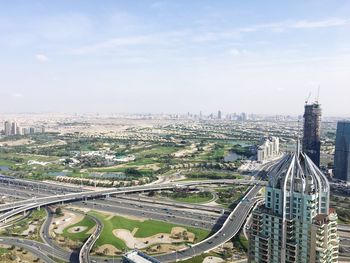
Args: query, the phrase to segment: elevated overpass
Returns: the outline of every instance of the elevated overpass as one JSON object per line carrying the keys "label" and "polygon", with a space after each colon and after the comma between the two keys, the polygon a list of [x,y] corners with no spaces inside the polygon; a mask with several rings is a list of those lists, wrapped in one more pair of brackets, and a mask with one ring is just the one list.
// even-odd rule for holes
{"label": "elevated overpass", "polygon": [[10,217],[22,212],[35,208],[39,208],[43,206],[54,204],[74,201],[79,200],[85,200],[95,198],[101,198],[116,194],[122,194],[131,193],[152,191],[172,189],[180,187],[187,187],[210,184],[232,184],[255,185],[265,185],[268,183],[260,180],[256,180],[236,179],[228,180],[222,179],[224,180],[210,180],[183,182],[165,183],[167,184],[138,186],[117,188],[110,188],[99,190],[89,191],[59,195],[48,197],[35,198],[27,200],[20,201],[9,204],[1,205],[0,208],[0,212],[9,211],[4,214],[0,215],[0,222],[3,222]]}

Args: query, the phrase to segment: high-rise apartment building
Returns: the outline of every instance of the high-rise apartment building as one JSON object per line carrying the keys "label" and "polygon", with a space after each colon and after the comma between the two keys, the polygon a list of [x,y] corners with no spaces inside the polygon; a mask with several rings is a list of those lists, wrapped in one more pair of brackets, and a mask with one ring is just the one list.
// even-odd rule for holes
{"label": "high-rise apartment building", "polygon": [[277,137],[269,137],[264,140],[262,144],[258,147],[257,152],[257,160],[258,162],[262,162],[267,161],[273,158],[278,156],[280,152],[279,147],[279,138]]}
{"label": "high-rise apartment building", "polygon": [[342,121],[337,123],[337,127],[335,147],[334,168],[334,178],[345,181],[350,182],[350,121]]}
{"label": "high-rise apartment building", "polygon": [[4,126],[4,130],[5,136],[7,136],[11,135],[11,123],[9,121],[5,121]]}
{"label": "high-rise apartment building", "polygon": [[11,127],[11,135],[16,135],[17,133],[17,123],[16,122],[12,122]]}
{"label": "high-rise apartment building", "polygon": [[305,104],[304,121],[304,125],[303,146],[303,150],[317,166],[318,168],[320,165],[320,135],[321,113],[321,109],[320,104],[316,103],[310,104]]}
{"label": "high-rise apartment building", "polygon": [[298,150],[294,153],[287,154],[272,168],[269,174],[269,182],[265,192],[265,203],[253,211],[252,218],[252,223],[249,232],[249,249],[248,262],[255,263],[308,263],[312,262],[317,263],[323,263],[338,262],[339,238],[337,234],[337,215],[334,210],[329,208],[329,195],[330,187],[327,179],[319,169],[308,156],[300,151],[298,145]]}

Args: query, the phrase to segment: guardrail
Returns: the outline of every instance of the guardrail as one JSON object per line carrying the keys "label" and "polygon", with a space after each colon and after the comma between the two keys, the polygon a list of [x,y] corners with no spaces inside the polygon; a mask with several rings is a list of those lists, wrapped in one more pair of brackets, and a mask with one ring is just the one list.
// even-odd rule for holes
{"label": "guardrail", "polygon": [[90,261],[90,257],[89,259],[90,252],[94,244],[99,237],[102,231],[102,226],[98,220],[91,216],[90,216],[95,222],[97,227],[96,228],[94,232],[90,235],[88,239],[83,245],[79,253],[79,263],[89,263]]}
{"label": "guardrail", "polygon": [[[267,182],[256,180],[256,181],[237,179],[229,180],[221,179],[223,180],[207,180],[195,182],[181,182],[164,184],[153,186],[126,187],[120,188],[110,188],[101,190],[81,192],[79,193],[72,193],[54,196],[55,197],[45,197],[16,202],[10,205],[6,205],[0,206],[0,212],[1,212],[16,208],[21,206],[30,205],[34,203],[39,204],[35,207],[39,207],[44,205],[53,204],[69,201],[84,199],[100,197],[116,194],[139,192],[172,189],[177,187],[192,186],[206,184],[223,184],[236,183],[255,185],[265,185]],[[4,220],[2,218],[0,215],[0,222]]]}

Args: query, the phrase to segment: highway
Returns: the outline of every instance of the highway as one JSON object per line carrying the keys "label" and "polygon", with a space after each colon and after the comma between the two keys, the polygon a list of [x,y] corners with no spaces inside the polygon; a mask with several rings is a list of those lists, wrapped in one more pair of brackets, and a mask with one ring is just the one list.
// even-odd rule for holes
{"label": "highway", "polygon": [[173,189],[179,187],[185,187],[198,185],[205,184],[257,184],[264,185],[267,183],[264,181],[253,181],[241,179],[234,180],[210,180],[191,182],[186,182],[170,183],[159,185],[151,185],[139,186],[116,188],[111,188],[100,190],[66,194],[47,197],[38,198],[17,202],[10,204],[0,205],[0,211],[8,211],[0,216],[0,222],[5,222],[9,218],[19,213],[35,208],[47,205],[76,201],[77,200],[85,200],[95,198],[108,197],[114,194],[119,194],[141,192],[161,190],[168,189]]}
{"label": "highway", "polygon": [[26,250],[31,253],[35,256],[48,263],[54,263],[57,261],[55,261],[48,256],[49,255],[47,254],[52,255],[54,254],[49,251],[52,250],[50,246],[40,243],[36,241],[20,239],[21,238],[7,237],[0,237],[0,243],[5,245],[9,245],[9,246],[13,245],[17,247],[20,247]]}
{"label": "highway", "polygon": [[50,253],[59,258],[65,261],[72,262],[78,262],[79,258],[79,254],[77,251],[73,251],[67,250],[58,245],[52,238],[49,233],[50,226],[53,220],[53,215],[54,215],[53,211],[49,208],[46,208],[47,215],[46,219],[42,225],[40,231],[40,235],[43,241],[51,247],[51,249]]}
{"label": "highway", "polygon": [[[191,182],[170,183],[159,185],[152,185],[118,188],[112,188],[94,191],[88,191],[77,193],[76,192],[47,197],[38,198],[17,202],[14,204],[0,206],[1,210],[8,211],[0,216],[0,221],[4,221],[16,214],[33,209],[38,207],[66,202],[70,202],[78,200],[85,200],[86,205],[92,202],[86,199],[91,199],[104,197],[108,197],[113,194],[117,194],[141,192],[157,190],[171,189],[179,187],[187,187],[206,184],[230,184],[234,183],[251,185],[256,184],[266,185],[266,182],[260,181],[243,180],[239,179],[237,180],[211,180]],[[239,231],[255,202],[254,198],[256,194],[261,188],[260,186],[254,186],[244,199],[239,203],[219,231],[209,238],[185,250],[158,257],[163,262],[173,261],[177,259],[185,259],[213,249],[231,239]],[[91,247],[94,241],[96,236],[101,229],[97,227],[97,232],[93,234],[86,244],[84,244],[83,249],[80,254],[80,260],[85,260],[89,261],[89,256],[85,256]],[[52,246],[46,245],[52,250],[46,252],[50,254],[53,253],[60,258],[70,259],[72,253],[56,249]],[[93,199],[92,206],[100,205],[106,207],[105,200],[100,204]],[[46,246],[42,248],[39,244],[40,249],[48,250]],[[48,233],[44,226],[43,234]],[[173,218],[177,218],[176,215],[169,215]],[[34,241],[24,241],[26,244]],[[31,245],[38,245],[36,244],[28,244]]]}
{"label": "highway", "polygon": [[91,251],[93,246],[99,237],[102,231],[103,227],[102,223],[99,220],[92,216],[90,216],[94,221],[96,225],[94,232],[92,233],[88,239],[83,245],[81,248],[79,255],[79,263],[88,263],[92,262],[91,258],[90,257],[90,251]]}
{"label": "highway", "polygon": [[[177,224],[188,226],[194,226],[210,230],[215,226],[221,226],[228,214],[221,214],[223,209],[215,209],[215,207],[205,206],[202,205],[203,210],[195,209],[200,205],[185,204],[176,202],[172,202],[171,207],[167,202],[158,204],[158,202],[154,202],[144,203],[143,201],[141,206],[140,201],[128,200],[128,197],[119,195],[118,198],[111,197],[104,199],[100,199],[74,202],[73,204],[76,206],[88,208],[125,215],[132,215],[138,217],[143,217],[162,221],[166,221]],[[29,191],[30,194],[32,190],[26,189],[17,194],[21,197],[25,197]],[[211,213],[206,210],[213,208]],[[48,193],[44,192],[46,196]],[[2,190],[1,185],[0,190]]]}
{"label": "highway", "polygon": [[231,213],[228,218],[218,232],[213,235],[207,239],[183,250],[168,254],[155,257],[162,262],[174,262],[180,260],[185,260],[201,254],[212,250],[227,242],[233,238],[240,230],[244,223],[248,215],[255,204],[257,200],[255,198],[256,194],[261,190],[261,186],[254,186],[248,193],[245,197],[235,208]]}

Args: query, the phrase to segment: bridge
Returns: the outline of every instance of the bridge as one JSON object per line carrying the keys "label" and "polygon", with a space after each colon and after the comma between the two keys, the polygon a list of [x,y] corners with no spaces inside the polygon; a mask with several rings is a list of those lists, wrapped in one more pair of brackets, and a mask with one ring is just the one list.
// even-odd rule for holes
{"label": "bridge", "polygon": [[[247,217],[257,200],[255,197],[261,188],[267,184],[267,181],[257,180],[235,179],[222,179],[220,180],[210,180],[166,183],[157,185],[150,185],[129,187],[117,188],[113,188],[91,191],[83,191],[71,193],[47,197],[43,197],[26,200],[0,206],[0,212],[4,212],[0,217],[0,222],[6,222],[6,220],[20,213],[45,206],[54,204],[99,198],[109,197],[110,195],[131,193],[152,191],[172,189],[182,187],[188,187],[211,184],[232,184],[253,185],[253,186],[228,217],[220,229],[213,235],[199,243],[180,251],[165,255],[161,255],[156,258],[162,262],[168,262],[187,259],[214,249],[224,243],[228,241],[239,232]],[[101,232],[102,226],[98,220],[96,222],[97,227],[82,247],[79,254],[79,262],[91,262],[90,251]],[[94,261],[98,262],[102,262],[99,258],[94,257]],[[103,259],[103,262],[109,262],[109,259]],[[29,242],[22,239],[23,244]],[[20,183],[25,183],[23,179]],[[7,180],[2,177],[1,180]],[[41,186],[44,188],[47,184]]]}

